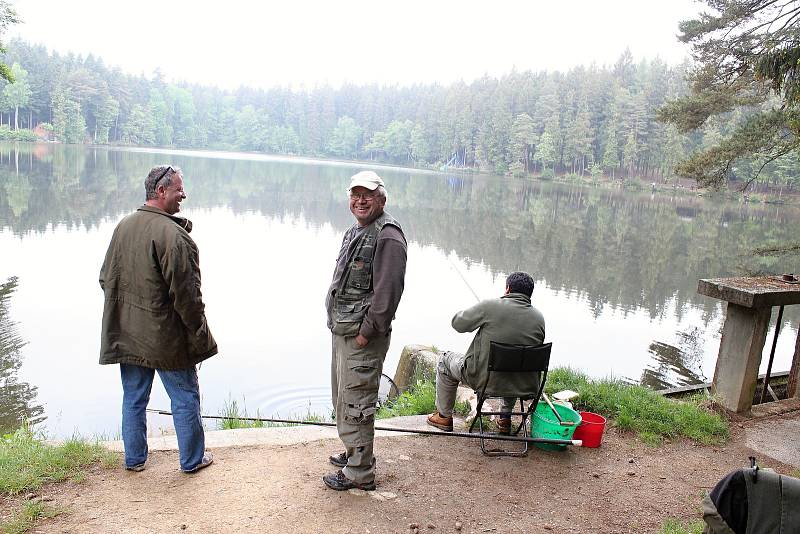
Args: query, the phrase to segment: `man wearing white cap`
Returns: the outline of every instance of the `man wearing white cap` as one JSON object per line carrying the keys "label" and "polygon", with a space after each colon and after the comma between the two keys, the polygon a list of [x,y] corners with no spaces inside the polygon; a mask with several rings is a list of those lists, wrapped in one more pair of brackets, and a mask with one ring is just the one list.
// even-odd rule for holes
{"label": "man wearing white cap", "polygon": [[342,470],[323,477],[324,484],[335,490],[359,489],[375,490],[375,459],[373,454],[374,418],[383,363],[390,344],[391,324],[404,289],[407,243],[399,223],[383,209],[388,199],[383,180],[373,171],[362,171],[353,176],[348,190],[350,211],[357,221],[344,235],[332,281],[326,297],[326,305],[333,341],[331,379],[338,434],[346,450],[330,457],[330,462]]}

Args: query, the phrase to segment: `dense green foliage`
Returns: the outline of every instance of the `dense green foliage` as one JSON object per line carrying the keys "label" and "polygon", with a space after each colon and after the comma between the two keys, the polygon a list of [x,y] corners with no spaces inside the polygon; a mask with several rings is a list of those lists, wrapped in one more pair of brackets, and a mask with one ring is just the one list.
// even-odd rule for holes
{"label": "dense green foliage", "polygon": [[[563,173],[645,177],[650,180],[669,180],[677,163],[690,151],[712,144],[732,127],[729,123],[709,124],[702,135],[682,135],[675,127],[655,121],[655,112],[669,101],[682,97],[688,89],[684,80],[689,65],[670,66],[659,60],[635,62],[627,50],[612,67],[578,67],[565,72],[512,72],[502,77],[442,85],[316,87],[311,90],[286,88],[222,90],[205,86],[169,83],[159,71],[151,79],[125,74],[93,56],[59,55],[21,41],[11,41],[6,57],[17,75],[15,83],[3,85],[0,97],[0,120],[15,128],[53,125],[44,134],[62,142],[216,149],[374,160],[409,166],[470,168],[520,175],[535,173],[548,178]],[[792,187],[800,180],[798,164],[768,165],[761,180]]]}
{"label": "dense green foliage", "polygon": [[661,119],[677,126],[680,131],[689,132],[701,128],[718,130],[718,135],[710,137],[701,149],[676,167],[679,174],[696,179],[701,186],[720,187],[733,180],[740,180],[744,190],[764,172],[782,172],[781,167],[797,168],[800,152],[800,1],[746,0],[704,0],[711,10],[695,19],[682,22],[680,39],[691,45],[696,63],[690,74],[691,93],[668,103],[658,112]]}
{"label": "dense green foliage", "polygon": [[683,437],[707,444],[724,442],[729,436],[729,427],[722,417],[700,406],[699,400],[683,401],[672,401],[642,386],[627,384],[619,380],[608,379],[600,380],[591,380],[583,373],[566,368],[552,369],[548,375],[545,392],[552,393],[567,389],[579,392],[580,396],[573,400],[576,409],[593,412],[615,420],[617,428],[635,432],[646,442],[657,443],[666,438],[670,439]]}
{"label": "dense green foliage", "polygon": [[[627,50],[612,67],[579,67],[566,72],[512,72],[500,78],[485,77],[470,83],[461,82],[445,85],[318,87],[308,90],[287,88],[253,89],[244,87],[232,92],[204,86],[168,83],[158,71],[151,79],[127,75],[92,56],[59,55],[20,41],[11,41],[6,57],[22,76],[4,87],[0,115],[5,123],[31,129],[43,123],[52,124],[52,137],[63,142],[220,149],[374,160],[421,167],[467,167],[521,175],[532,172],[546,176],[568,172],[583,175],[591,170],[621,178],[631,175],[666,180],[681,157],[704,142],[701,136],[685,136],[654,119],[655,110],[686,92],[686,65],[671,67],[659,60],[635,62]],[[797,167],[779,175],[770,174],[764,178],[794,185]]]}
{"label": "dense green foliage", "polygon": [[3,124],[0,128],[0,140],[5,141],[17,141],[32,142],[37,140],[37,136],[32,130],[26,129],[21,129],[13,130]]}
{"label": "dense green foliage", "polygon": [[[10,25],[18,23],[19,20],[15,11],[7,0],[0,0],[0,37],[2,37]],[[12,82],[15,80],[14,75],[9,67],[4,63],[0,63],[0,79]],[[6,52],[1,41],[0,42],[0,53]]]}
{"label": "dense green foliage", "polygon": [[14,495],[25,491],[38,489],[45,483],[73,479],[81,479],[84,466],[99,462],[111,467],[117,463],[117,456],[113,453],[97,444],[90,444],[83,440],[76,438],[71,439],[58,446],[49,445],[40,440],[27,426],[23,426],[14,433],[0,438],[0,493]]}

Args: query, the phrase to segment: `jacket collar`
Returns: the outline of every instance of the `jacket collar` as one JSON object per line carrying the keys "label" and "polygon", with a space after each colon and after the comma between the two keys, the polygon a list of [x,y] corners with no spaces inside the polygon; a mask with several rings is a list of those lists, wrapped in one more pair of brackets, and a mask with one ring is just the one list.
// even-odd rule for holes
{"label": "jacket collar", "polygon": [[518,302],[522,304],[530,306],[531,304],[531,298],[524,294],[520,293],[510,293],[505,295],[500,298],[510,299]]}
{"label": "jacket collar", "polygon": [[177,224],[189,233],[192,229],[192,222],[188,219],[171,215],[164,211],[155,207],[144,204],[136,211],[144,211],[162,215],[167,217]]}

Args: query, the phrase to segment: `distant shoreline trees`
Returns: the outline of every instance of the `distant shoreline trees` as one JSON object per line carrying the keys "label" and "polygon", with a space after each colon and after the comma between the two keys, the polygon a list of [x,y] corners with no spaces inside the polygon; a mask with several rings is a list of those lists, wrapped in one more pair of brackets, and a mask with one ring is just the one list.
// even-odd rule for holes
{"label": "distant shoreline trees", "polygon": [[[734,126],[735,122],[708,125],[703,131],[686,135],[655,119],[657,109],[689,93],[685,79],[689,63],[670,66],[658,59],[636,63],[627,50],[612,67],[578,67],[565,72],[512,72],[499,78],[484,77],[470,83],[458,82],[445,86],[435,84],[406,86],[346,85],[336,89],[324,85],[304,92],[286,88],[222,90],[207,86],[168,83],[159,71],[151,78],[124,74],[120,69],[107,67],[99,57],[51,54],[43,47],[16,40],[10,42],[4,60],[26,75],[15,83],[0,82],[0,124],[31,129],[43,123],[60,142],[215,149],[367,160],[430,168],[466,168],[519,175],[535,174],[546,177],[567,173],[579,176],[604,172],[613,179],[639,177],[654,181],[673,181],[675,165],[684,157]],[[800,176],[797,164],[766,167],[760,179],[764,183],[794,186]]]}

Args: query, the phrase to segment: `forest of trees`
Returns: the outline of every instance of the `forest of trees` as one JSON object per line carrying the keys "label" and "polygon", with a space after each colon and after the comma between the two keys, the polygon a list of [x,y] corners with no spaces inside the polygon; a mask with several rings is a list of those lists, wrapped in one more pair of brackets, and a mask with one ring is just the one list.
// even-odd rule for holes
{"label": "forest of trees", "polygon": [[[710,122],[701,131],[685,135],[654,117],[662,105],[687,93],[686,75],[690,65],[671,66],[657,59],[637,62],[626,50],[612,67],[577,67],[567,72],[512,72],[499,79],[490,77],[445,85],[320,87],[222,90],[214,87],[166,82],[164,73],[157,72],[150,78],[125,74],[120,69],[108,67],[98,57],[53,54],[43,47],[16,40],[9,43],[3,61],[9,65],[15,83],[0,82],[0,133],[37,128],[61,142],[233,150],[370,160],[420,167],[465,167],[500,173],[552,175],[568,173],[604,175],[616,179],[632,177],[666,181],[674,178],[674,166],[689,153],[717,141],[747,115],[740,110]],[[800,180],[797,158],[775,160],[760,174],[760,182],[792,187]]]}

